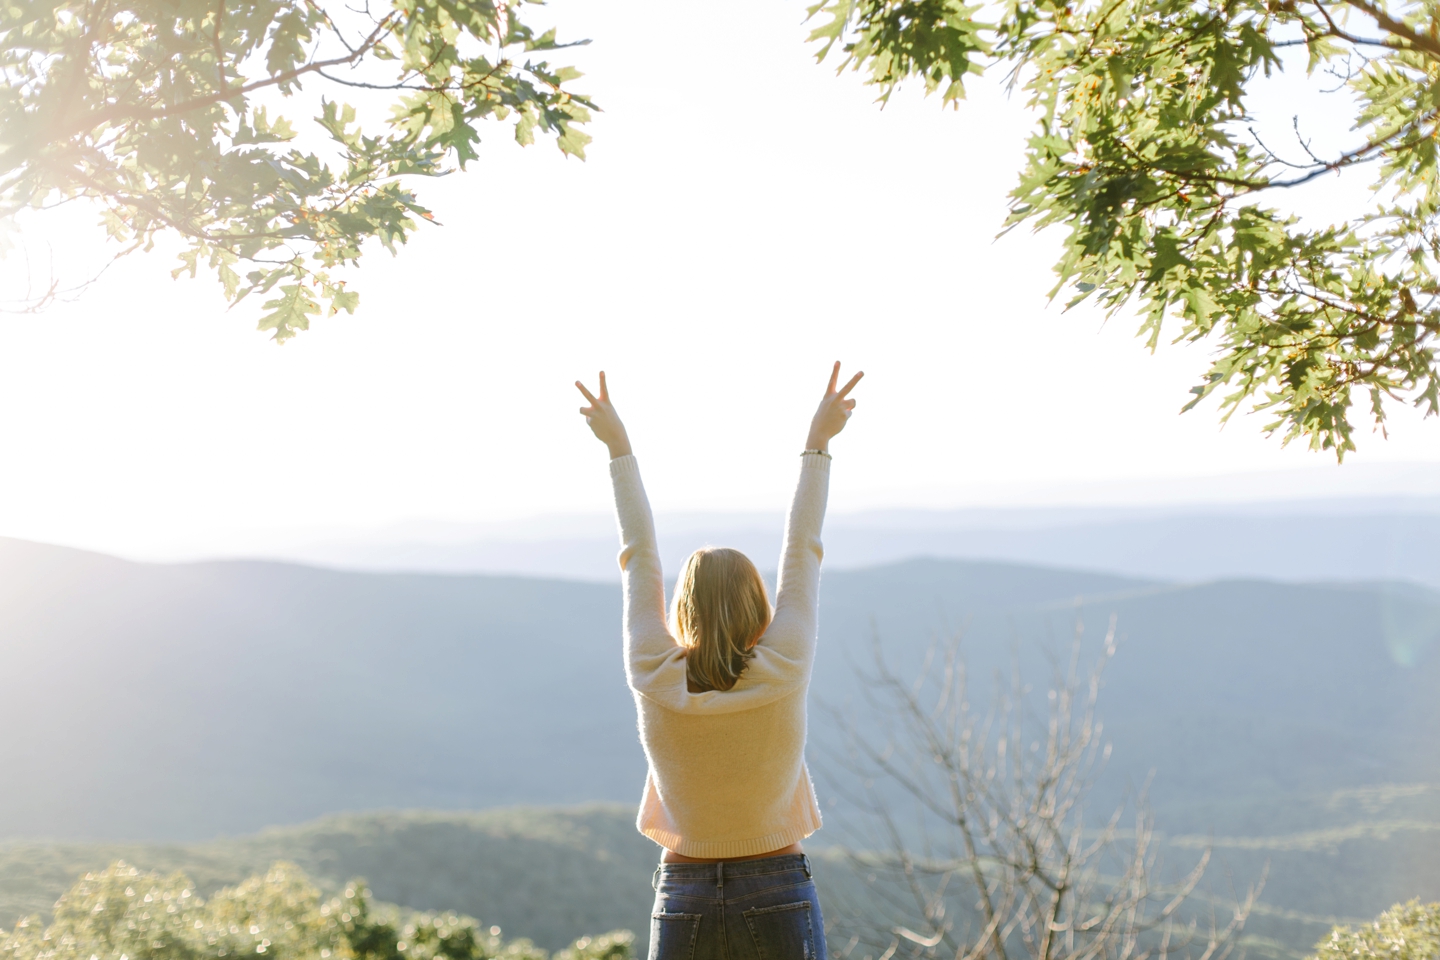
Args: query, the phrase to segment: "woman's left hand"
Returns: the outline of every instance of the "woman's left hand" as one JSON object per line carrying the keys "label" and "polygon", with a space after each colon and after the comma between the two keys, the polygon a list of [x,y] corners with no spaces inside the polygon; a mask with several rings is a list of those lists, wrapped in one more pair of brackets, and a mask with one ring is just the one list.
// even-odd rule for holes
{"label": "woman's left hand", "polygon": [[828,442],[843,429],[856,404],[855,399],[848,399],[848,395],[864,375],[863,371],[856,373],[840,390],[836,388],[841,367],[839,360],[834,365],[826,391],[812,420],[806,448],[828,452]]}
{"label": "woman's left hand", "polygon": [[630,455],[632,451],[625,428],[609,398],[605,372],[601,371],[599,375],[599,395],[597,399],[579,380],[574,383],[591,405],[579,409],[597,438],[607,445],[612,459]]}

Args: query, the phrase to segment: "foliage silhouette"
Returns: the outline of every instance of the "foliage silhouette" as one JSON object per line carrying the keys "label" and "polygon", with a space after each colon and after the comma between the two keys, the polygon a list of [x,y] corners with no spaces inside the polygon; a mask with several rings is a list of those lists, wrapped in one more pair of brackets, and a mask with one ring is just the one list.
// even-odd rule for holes
{"label": "foliage silhouette", "polygon": [[[9,0],[0,11],[0,216],[86,199],[99,202],[108,234],[131,250],[151,247],[163,234],[177,236],[187,245],[175,274],[213,269],[232,304],[251,294],[273,294],[258,325],[282,342],[304,329],[323,306],[354,313],[359,297],[334,270],[359,263],[366,240],[377,240],[392,253],[426,220],[435,219],[408,185],[409,178],[442,176],[474,160],[482,120],[508,121],[519,143],[531,144],[537,130],[554,134],[562,152],[583,158],[592,103],[567,87],[580,73],[539,58],[562,47],[553,30],[538,35],[521,17],[533,0],[502,4],[488,0],[394,0],[373,6],[289,0]],[[313,112],[313,126],[301,130],[274,112],[289,97],[313,87],[324,92],[303,106]],[[363,132],[354,107],[333,99],[337,93],[358,96],[357,102],[389,108],[381,132]],[[25,307],[37,309],[58,294],[54,283]]]}
{"label": "foliage silhouette", "polygon": [[[1388,402],[1402,398],[1440,414],[1435,342],[1440,330],[1440,181],[1436,165],[1440,113],[1440,7],[1430,0],[1386,6],[1381,0],[1011,0],[987,6],[957,0],[819,0],[810,13],[825,20],[813,33],[822,60],[834,52],[888,98],[899,83],[912,77],[953,105],[963,96],[966,76],[1001,68],[1039,116],[1011,202],[1008,227],[1061,225],[1067,231],[1052,297],[1069,287],[1072,305],[1093,298],[1112,314],[1135,303],[1143,306],[1142,334],[1154,348],[1167,325],[1178,321],[1177,340],[1212,341],[1217,351],[1186,410],[1218,390],[1224,418],[1245,407],[1274,414],[1265,430],[1343,455],[1353,448],[1353,393],[1367,394],[1371,418],[1383,430]],[[1296,64],[1286,49],[1294,49],[1312,83],[1331,97],[1335,115],[1351,118],[1359,135],[1352,148],[1318,155],[1296,121],[1294,144],[1267,143],[1253,130],[1255,91],[1261,80]],[[1374,165],[1374,203],[1348,221],[1313,227],[1271,205],[1276,193],[1367,163]]]}

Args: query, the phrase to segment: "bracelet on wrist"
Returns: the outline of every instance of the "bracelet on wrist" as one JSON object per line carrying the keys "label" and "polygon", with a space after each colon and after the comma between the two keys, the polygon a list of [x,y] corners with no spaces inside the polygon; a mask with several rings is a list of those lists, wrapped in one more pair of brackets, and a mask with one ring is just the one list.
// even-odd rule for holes
{"label": "bracelet on wrist", "polygon": [[827,451],[816,448],[806,449],[802,451],[802,456],[809,454],[814,454],[822,456],[828,459],[834,459]]}

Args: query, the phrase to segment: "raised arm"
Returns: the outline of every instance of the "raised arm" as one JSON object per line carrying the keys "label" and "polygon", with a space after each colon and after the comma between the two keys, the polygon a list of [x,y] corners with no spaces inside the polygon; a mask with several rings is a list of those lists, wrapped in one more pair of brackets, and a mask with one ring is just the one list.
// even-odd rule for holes
{"label": "raised arm", "polygon": [[598,398],[577,380],[576,385],[590,404],[579,410],[598,439],[605,443],[611,455],[610,468],[622,544],[619,560],[622,571],[623,593],[623,628],[627,677],[632,687],[640,688],[653,675],[679,656],[679,649],[665,625],[664,588],[652,515],[627,433],[610,400],[604,372],[600,372]]}
{"label": "raised arm", "polygon": [[808,673],[818,632],[819,575],[823,549],[820,537],[828,497],[829,443],[844,427],[856,404],[848,395],[864,375],[857,372],[841,389],[836,389],[841,365],[837,361],[810,427],[796,491],[788,515],[780,564],[775,615],[762,643],[777,659],[776,667]]}

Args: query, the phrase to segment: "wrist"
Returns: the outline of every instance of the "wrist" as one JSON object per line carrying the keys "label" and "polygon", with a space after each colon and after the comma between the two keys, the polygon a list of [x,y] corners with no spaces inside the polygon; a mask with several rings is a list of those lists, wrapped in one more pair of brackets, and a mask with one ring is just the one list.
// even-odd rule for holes
{"label": "wrist", "polygon": [[608,449],[612,460],[631,455],[632,451],[628,438],[621,438],[620,440],[607,444]]}
{"label": "wrist", "polygon": [[822,452],[828,453],[828,437],[818,436],[812,433],[807,439],[805,447],[806,450],[816,450]]}

